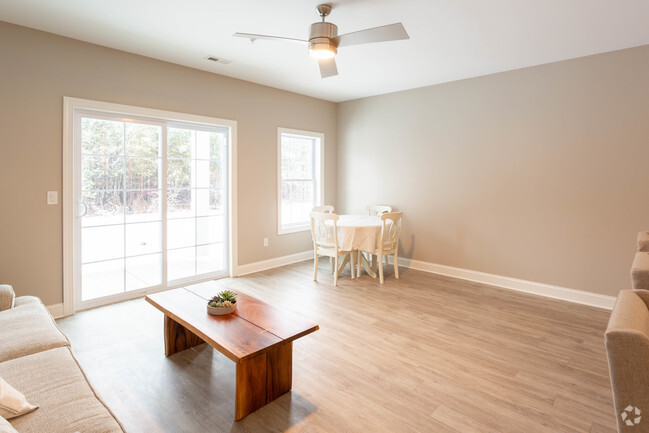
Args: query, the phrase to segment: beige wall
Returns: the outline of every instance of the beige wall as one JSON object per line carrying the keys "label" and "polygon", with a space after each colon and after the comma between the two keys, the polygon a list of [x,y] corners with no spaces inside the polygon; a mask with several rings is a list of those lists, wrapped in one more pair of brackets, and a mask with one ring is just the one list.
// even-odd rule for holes
{"label": "beige wall", "polygon": [[634,253],[636,231],[649,230],[649,46],[637,48],[343,103],[338,105],[338,209],[347,212],[362,211],[370,203],[388,203],[405,211],[401,253],[408,258],[609,295],[630,287],[629,270]]}
{"label": "beige wall", "polygon": [[[62,103],[66,96],[230,119],[238,121],[238,191],[239,265],[248,264],[267,259],[310,250],[311,242],[309,232],[278,236],[276,226],[276,135],[278,126],[325,132],[326,202],[336,202],[336,104],[93,45],[0,22],[0,263],[0,282],[12,284],[19,295],[38,295],[48,305],[62,302],[62,206],[46,206],[46,190],[62,190]],[[270,239],[270,247],[263,248],[263,236]]]}
{"label": "beige wall", "polygon": [[[390,203],[406,211],[401,255],[414,259],[610,295],[629,286],[628,270],[633,256],[635,232],[649,228],[649,169],[649,46],[338,104],[332,103],[121,52],[0,22],[0,266],[0,281],[13,284],[19,295],[38,295],[48,306],[62,301],[62,207],[45,205],[46,190],[61,191],[62,97],[67,96],[238,120],[239,265],[310,250],[309,233],[276,235],[276,126],[325,132],[326,200],[344,212],[360,212],[368,203]],[[270,247],[262,247],[262,237],[270,237]]]}

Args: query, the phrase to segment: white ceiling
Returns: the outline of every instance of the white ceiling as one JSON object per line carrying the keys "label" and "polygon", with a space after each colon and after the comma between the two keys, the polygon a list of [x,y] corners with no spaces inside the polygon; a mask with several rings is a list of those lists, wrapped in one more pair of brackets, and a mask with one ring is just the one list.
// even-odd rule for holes
{"label": "white ceiling", "polygon": [[[319,20],[314,8],[320,1],[288,0],[0,0],[0,20],[170,62],[337,102],[488,74],[620,49],[649,44],[649,0],[341,0],[327,2],[334,7],[328,20],[338,25],[340,34],[398,22],[403,23],[412,39],[340,48],[337,58],[339,76],[321,79],[316,61],[309,57],[305,47],[296,44],[264,40],[251,41],[231,36],[236,32],[257,33],[307,39],[310,24]],[[204,59],[208,54],[233,61],[227,65],[217,64]]]}

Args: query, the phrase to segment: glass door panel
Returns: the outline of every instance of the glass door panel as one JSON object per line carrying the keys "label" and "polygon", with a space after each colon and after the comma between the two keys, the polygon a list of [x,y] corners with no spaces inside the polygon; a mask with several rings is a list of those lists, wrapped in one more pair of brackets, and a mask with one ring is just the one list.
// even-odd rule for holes
{"label": "glass door panel", "polygon": [[162,148],[162,127],[157,125],[83,117],[81,121],[81,199],[86,212],[81,221],[81,300],[85,301],[162,284],[162,213],[160,204]]}
{"label": "glass door panel", "polygon": [[167,213],[167,267],[169,280],[178,280],[204,274],[226,273],[226,265],[223,259],[223,253],[226,247],[225,205],[222,198],[226,187],[227,151],[227,137],[226,130],[206,130],[180,127],[168,128],[168,147],[167,182],[168,190]]}

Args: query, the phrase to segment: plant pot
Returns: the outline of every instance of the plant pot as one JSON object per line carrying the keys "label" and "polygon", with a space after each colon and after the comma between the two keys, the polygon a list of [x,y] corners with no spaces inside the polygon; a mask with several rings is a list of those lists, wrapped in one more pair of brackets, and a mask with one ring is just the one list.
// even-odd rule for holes
{"label": "plant pot", "polygon": [[237,304],[236,303],[229,307],[212,307],[208,305],[207,306],[207,310],[208,314],[216,316],[229,314],[234,312],[237,308]]}

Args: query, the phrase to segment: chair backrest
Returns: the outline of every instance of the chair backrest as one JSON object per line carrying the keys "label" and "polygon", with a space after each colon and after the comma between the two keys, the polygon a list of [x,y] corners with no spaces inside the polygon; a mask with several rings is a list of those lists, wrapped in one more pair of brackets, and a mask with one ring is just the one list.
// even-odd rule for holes
{"label": "chair backrest", "polygon": [[333,213],[334,209],[335,208],[331,205],[324,205],[322,206],[317,206],[312,209],[312,212],[325,213]]}
{"label": "chair backrest", "polygon": [[368,205],[366,208],[368,212],[368,215],[380,216],[384,213],[392,211],[392,207],[387,205]]}
{"label": "chair backrest", "polygon": [[[312,240],[317,247],[334,248],[338,251],[337,226],[337,222],[340,217],[336,214],[330,213],[310,212]],[[332,221],[330,225],[325,222]]]}
{"label": "chair backrest", "polygon": [[402,211],[398,211],[396,212],[390,212],[381,214],[382,226],[379,242],[379,248],[387,249],[398,248],[398,244],[401,230]]}
{"label": "chair backrest", "polygon": [[[610,317],[607,329],[605,333],[605,341],[618,431],[625,431],[627,419],[633,422],[640,415],[635,413],[635,408],[645,408],[649,407],[649,375],[649,290],[624,290],[619,292],[617,300]],[[621,418],[623,413],[627,413],[625,419]]]}

